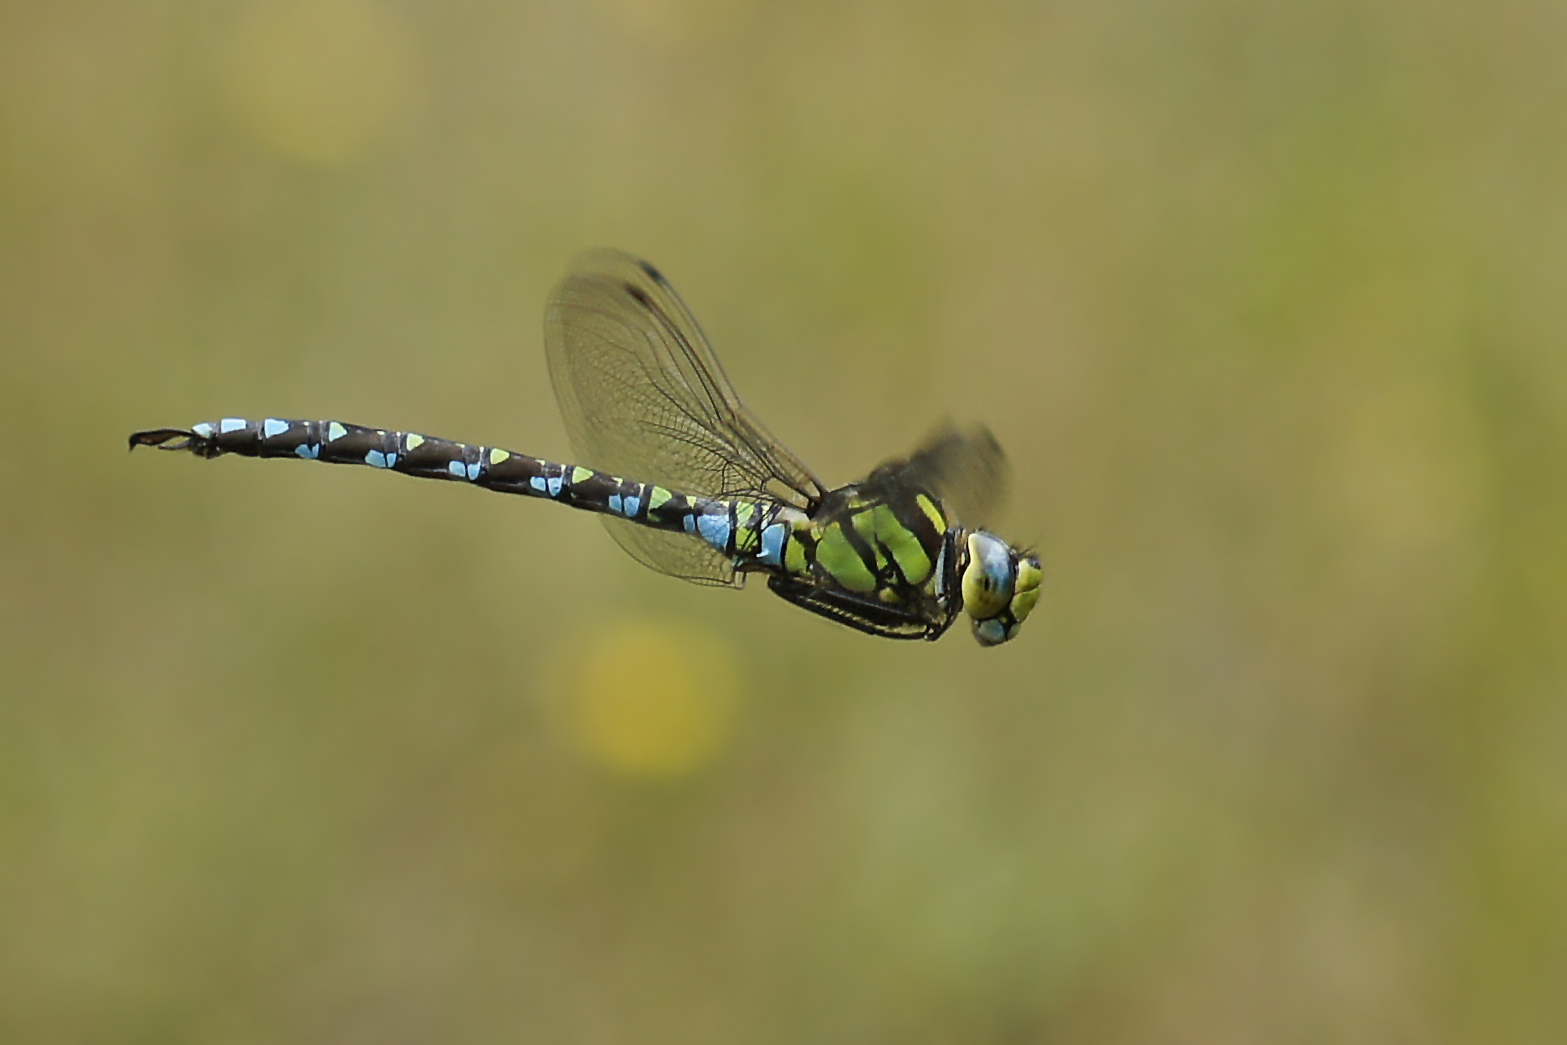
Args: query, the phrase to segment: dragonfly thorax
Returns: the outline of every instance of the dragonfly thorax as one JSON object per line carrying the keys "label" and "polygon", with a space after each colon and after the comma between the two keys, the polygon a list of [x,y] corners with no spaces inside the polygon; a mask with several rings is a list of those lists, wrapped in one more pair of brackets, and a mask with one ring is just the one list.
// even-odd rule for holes
{"label": "dragonfly thorax", "polygon": [[866,480],[827,492],[791,530],[780,567],[768,568],[770,589],[791,602],[856,629],[887,637],[934,639],[943,634],[961,610],[956,566],[961,550],[956,541],[957,534],[937,499],[927,491],[875,475]]}

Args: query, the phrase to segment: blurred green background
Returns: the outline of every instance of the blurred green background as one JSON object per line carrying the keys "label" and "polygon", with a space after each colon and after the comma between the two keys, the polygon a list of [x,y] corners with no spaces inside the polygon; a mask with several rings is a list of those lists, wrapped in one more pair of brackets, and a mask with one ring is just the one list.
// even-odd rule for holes
{"label": "blurred green background", "polygon": [[[1329,0],[916,4],[602,0],[580,3],[170,2],[5,5],[0,16],[0,1041],[17,1042],[1131,1043],[1558,1042],[1567,1038],[1567,134],[1567,9],[1557,0],[1445,5]],[[573,253],[597,244],[641,252],[671,274],[759,416],[828,481],[844,483],[911,445],[943,415],[993,426],[1016,472],[1004,535],[1041,548],[1048,588],[1019,641],[984,652],[959,628],[937,645],[880,642],[816,620],[765,593],[703,590],[642,570],[580,512],[351,469],[125,452],[127,432],[224,416],[334,417],[567,458],[538,333],[545,296]]]}

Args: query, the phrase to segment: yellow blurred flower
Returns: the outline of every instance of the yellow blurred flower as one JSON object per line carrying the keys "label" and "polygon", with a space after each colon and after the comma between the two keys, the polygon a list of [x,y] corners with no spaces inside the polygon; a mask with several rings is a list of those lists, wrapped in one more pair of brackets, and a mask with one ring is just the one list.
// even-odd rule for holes
{"label": "yellow blurred flower", "polygon": [[635,776],[672,777],[694,771],[709,763],[727,743],[738,686],[734,661],[727,646],[712,634],[689,627],[676,627],[644,620],[620,623],[584,643],[581,658],[572,666],[562,713],[563,724],[572,741],[585,753],[616,770]]}

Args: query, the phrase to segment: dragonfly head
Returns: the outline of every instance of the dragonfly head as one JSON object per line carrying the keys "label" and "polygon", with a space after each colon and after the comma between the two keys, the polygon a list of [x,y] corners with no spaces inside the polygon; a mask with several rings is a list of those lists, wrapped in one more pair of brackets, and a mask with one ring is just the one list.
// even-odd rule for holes
{"label": "dragonfly head", "polygon": [[974,634],[980,644],[987,647],[998,645],[1014,638],[1037,601],[1042,577],[1041,563],[1037,555],[1018,552],[1001,539],[985,531],[973,531],[967,534],[968,559],[961,578],[963,609],[970,616]]}

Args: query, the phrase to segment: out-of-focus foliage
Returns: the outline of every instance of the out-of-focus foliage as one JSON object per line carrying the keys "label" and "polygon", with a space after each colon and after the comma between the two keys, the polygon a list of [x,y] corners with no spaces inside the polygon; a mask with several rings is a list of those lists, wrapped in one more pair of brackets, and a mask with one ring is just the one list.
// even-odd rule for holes
{"label": "out-of-focus foliage", "polygon": [[[1561,1042],[1567,1032],[1567,311],[1567,9],[1557,0],[1435,5],[1404,0],[940,5],[621,0],[574,3],[104,3],[6,5],[0,35],[0,1040],[20,1042]],[[755,411],[826,479],[842,483],[910,446],[944,414],[994,427],[1016,471],[1005,536],[1041,547],[1048,587],[1022,638],[990,652],[956,632],[935,646],[871,641],[767,596],[699,589],[641,570],[588,517],[546,504],[318,465],[124,453],[128,431],[225,415],[333,417],[566,456],[539,344],[542,302],[573,252],[600,243],[647,254],[681,287]]]}

